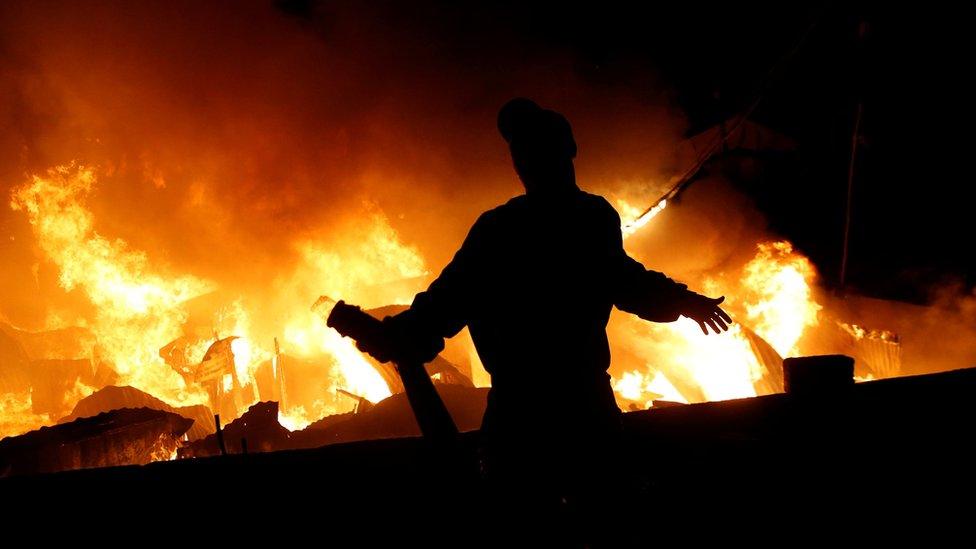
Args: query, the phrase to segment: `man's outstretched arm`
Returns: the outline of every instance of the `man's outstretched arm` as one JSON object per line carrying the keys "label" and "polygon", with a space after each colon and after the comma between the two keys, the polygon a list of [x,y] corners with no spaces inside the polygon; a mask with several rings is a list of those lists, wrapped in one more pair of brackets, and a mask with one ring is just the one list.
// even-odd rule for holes
{"label": "man's outstretched arm", "polygon": [[643,319],[656,322],[673,322],[683,315],[697,322],[704,333],[708,334],[709,327],[714,333],[725,332],[732,321],[729,315],[719,307],[725,297],[710,298],[687,289],[686,285],[673,280],[662,273],[646,269],[642,264],[628,255],[623,247],[619,216],[614,212],[611,221],[613,226],[610,230],[612,273],[614,285],[613,303],[619,309],[636,315]]}
{"label": "man's outstretched arm", "polygon": [[381,348],[360,348],[382,362],[404,360],[425,363],[433,360],[444,347],[444,339],[452,337],[462,330],[468,322],[467,313],[471,299],[472,286],[471,281],[479,268],[478,263],[483,251],[483,221],[479,220],[472,228],[461,247],[452,260],[426,290],[417,294],[408,309],[396,315],[386,317],[383,321],[387,335],[387,344]]}

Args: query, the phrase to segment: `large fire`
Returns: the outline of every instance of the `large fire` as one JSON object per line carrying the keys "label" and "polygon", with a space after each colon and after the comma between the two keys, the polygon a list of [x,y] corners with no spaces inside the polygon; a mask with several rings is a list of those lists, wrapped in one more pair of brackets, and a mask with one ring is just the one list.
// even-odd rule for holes
{"label": "large fire", "polygon": [[[204,333],[188,327],[189,302],[216,289],[216,284],[190,275],[170,272],[147,253],[98,234],[93,212],[85,203],[97,184],[97,169],[69,164],[35,176],[13,193],[11,207],[27,214],[42,254],[58,268],[62,288],[81,291],[95,310],[94,317],[80,320],[95,336],[89,360],[107,365],[119,375],[116,384],[136,387],[176,407],[201,403],[225,414],[233,396],[231,413],[240,413],[259,399],[258,380],[264,367],[279,377],[283,360],[305,360],[318,366],[307,381],[321,397],[292,399],[281,394],[280,423],[290,429],[299,429],[324,416],[349,410],[354,403],[337,395],[338,388],[376,403],[391,395],[390,387],[367,357],[323,323],[329,305],[310,307],[321,296],[352,301],[369,307],[408,303],[429,272],[420,251],[404,243],[379,208],[369,203],[342,247],[309,238],[292,243],[301,260],[271,284],[286,306],[276,334],[257,330],[255,320],[257,314],[243,297],[234,299],[215,310]],[[721,336],[704,336],[696,324],[685,318],[671,324],[654,325],[630,319],[624,326],[636,343],[634,353],[645,358],[645,367],[620,372],[612,382],[622,404],[645,409],[656,400],[687,402],[754,396],[768,369],[757,354],[747,329],[762,338],[781,356],[794,356],[805,330],[816,324],[819,306],[813,299],[814,268],[786,242],[763,242],[737,275],[706,280],[702,292],[730,296],[727,305],[740,322]],[[30,393],[0,394],[0,436],[13,435],[59,419],[32,412]],[[212,357],[226,337],[233,362],[214,376],[201,374],[206,368],[197,364],[218,364]],[[646,223],[666,206],[663,202],[625,225],[629,234]],[[467,349],[472,379],[483,384],[486,379],[473,348]],[[78,383],[66,396],[68,407],[98,388]],[[63,319],[52,319],[50,328],[62,327]],[[643,212],[624,210],[624,220]],[[164,359],[163,347],[175,349]]]}
{"label": "large fire", "polygon": [[[181,336],[191,338],[182,351],[187,363],[198,363],[219,337],[232,336],[233,374],[225,374],[219,381],[228,392],[236,381],[248,398],[239,404],[246,407],[257,400],[253,390],[255,370],[266,361],[278,362],[271,344],[275,335],[254,334],[250,313],[239,299],[213,313],[212,334],[194,339],[184,329],[188,301],[214,289],[214,284],[187,275],[166,276],[152,264],[146,253],[131,249],[125,241],[108,239],[95,232],[93,214],[84,203],[97,181],[95,168],[71,165],[57,167],[14,191],[10,207],[27,213],[42,252],[59,268],[61,286],[66,290],[81,289],[98,313],[89,325],[98,343],[91,350],[91,361],[106,361],[120,376],[117,384],[134,386],[174,406],[202,404],[220,408],[201,383],[189,383],[164,361],[158,349]],[[314,242],[297,242],[303,262],[279,284],[297,305],[282,325],[283,351],[294,356],[331,358],[330,383],[322,389],[324,399],[282,411],[282,424],[298,429],[321,417],[342,411],[342,401],[334,397],[335,389],[343,389],[376,402],[390,395],[388,385],[352,343],[325,326],[320,311],[313,312],[309,306],[319,294],[333,295],[368,304],[408,303],[412,295],[390,295],[381,285],[425,275],[424,261],[415,250],[401,243],[383,215],[369,207],[365,230],[357,236],[356,244],[341,252],[327,249]],[[0,409],[4,436],[26,431],[49,422],[50,418],[29,414],[31,394],[5,394]],[[97,388],[87,388],[74,402]]]}
{"label": "large fire", "polygon": [[[784,358],[799,355],[798,344],[806,329],[817,324],[820,306],[813,298],[815,271],[809,260],[793,251],[792,245],[787,241],[760,242],[754,257],[742,267],[738,278],[706,279],[702,289],[707,295],[729,295],[726,306],[740,322],[745,322],[748,328],[737,322],[721,335],[704,335],[696,323],[684,317],[671,324],[655,325],[628,320],[630,330],[637,333],[647,360],[646,369],[628,371],[613,381],[619,397],[642,408],[652,406],[654,400],[681,402],[728,399],[755,396],[761,380],[770,374],[745,330],[749,328]],[[680,378],[686,381],[681,384],[695,393],[687,396],[671,380]],[[652,209],[643,215],[656,215],[661,209]],[[642,220],[638,220],[624,226],[634,226]]]}
{"label": "large fire", "polygon": [[179,336],[186,315],[180,304],[209,290],[209,283],[189,276],[166,276],[154,270],[146,253],[129,249],[124,241],[106,239],[94,231],[94,215],[84,206],[84,199],[96,182],[96,170],[86,167],[62,166],[51,170],[44,176],[33,176],[29,183],[15,191],[11,204],[14,209],[26,211],[42,252],[59,268],[61,286],[68,291],[77,288],[84,292],[97,312],[91,326],[98,342],[91,360],[108,360],[120,375],[123,382],[150,392],[160,398],[175,404],[206,402],[206,394],[197,387],[187,387],[176,373],[165,365],[158,355],[159,347]]}

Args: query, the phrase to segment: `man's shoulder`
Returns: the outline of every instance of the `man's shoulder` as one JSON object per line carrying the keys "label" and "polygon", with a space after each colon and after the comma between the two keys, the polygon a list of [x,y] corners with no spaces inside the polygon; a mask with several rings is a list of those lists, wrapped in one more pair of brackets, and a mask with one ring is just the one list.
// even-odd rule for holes
{"label": "man's shoulder", "polygon": [[[475,225],[488,227],[499,224],[503,224],[532,214],[533,205],[530,198],[524,194],[512,198],[505,203],[484,212],[479,218]],[[581,190],[574,194],[572,200],[562,205],[569,207],[574,206],[588,217],[619,223],[619,215],[613,207],[603,196],[590,193]]]}
{"label": "man's shoulder", "polygon": [[528,206],[527,195],[518,195],[504,203],[488,210],[481,214],[476,223],[489,225],[503,220],[526,210]]}
{"label": "man's shoulder", "polygon": [[[575,202],[587,207],[597,210],[616,212],[612,205],[603,196],[580,190],[572,194]],[[517,211],[526,209],[530,207],[530,199],[527,195],[523,194],[514,197],[502,204],[485,212],[485,215],[492,216],[503,215],[509,212]]]}
{"label": "man's shoulder", "polygon": [[604,213],[617,215],[616,210],[605,197],[584,191],[579,191],[582,196],[581,200],[588,206],[596,210],[602,211]]}
{"label": "man's shoulder", "polygon": [[602,227],[605,226],[620,227],[620,216],[616,210],[604,196],[581,191],[579,199],[582,207],[581,208],[585,213],[585,217]]}

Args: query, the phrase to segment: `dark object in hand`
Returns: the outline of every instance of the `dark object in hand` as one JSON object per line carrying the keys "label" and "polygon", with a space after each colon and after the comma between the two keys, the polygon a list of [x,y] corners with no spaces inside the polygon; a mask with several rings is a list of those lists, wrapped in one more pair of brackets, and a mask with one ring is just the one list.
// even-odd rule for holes
{"label": "dark object in hand", "polygon": [[362,311],[360,307],[340,301],[334,307],[327,320],[327,325],[335,329],[340,333],[355,340],[359,350],[368,354],[379,362],[416,363],[424,364],[434,359],[444,348],[443,338],[417,333],[410,329],[408,323],[399,321],[397,317],[387,317],[381,321]]}
{"label": "dark object in hand", "polygon": [[[458,430],[426,371],[423,364],[437,355],[438,349],[427,360],[416,360],[421,356],[427,356],[433,348],[428,345],[419,353],[404,340],[390,340],[390,317],[383,321],[376,319],[355,306],[338,301],[327,319],[327,325],[340,333],[357,341],[358,348],[381,361],[393,360],[403,383],[406,394],[421,431],[426,438],[438,444],[452,444],[456,441]],[[403,336],[402,332],[398,332],[394,329],[392,333]],[[440,349],[444,341],[440,338]]]}
{"label": "dark object in hand", "polygon": [[380,359],[378,355],[387,356],[388,344],[385,340],[385,331],[381,321],[364,312],[360,307],[347,304],[343,301],[339,301],[333,308],[327,319],[327,326],[334,329],[344,336],[352,338],[356,342],[359,349],[370,354],[382,362],[388,362],[390,358]]}

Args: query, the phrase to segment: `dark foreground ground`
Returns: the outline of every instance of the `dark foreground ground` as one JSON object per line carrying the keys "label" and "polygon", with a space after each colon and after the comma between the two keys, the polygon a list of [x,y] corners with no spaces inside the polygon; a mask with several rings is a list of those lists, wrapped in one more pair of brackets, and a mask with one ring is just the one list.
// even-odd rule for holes
{"label": "dark foreground ground", "polygon": [[[695,546],[707,539],[753,540],[793,545],[821,536],[842,545],[854,538],[879,540],[879,533],[891,538],[906,529],[924,533],[927,546],[950,538],[968,546],[976,512],[976,456],[973,452],[976,412],[976,368],[945,373],[862,383],[848,389],[801,397],[786,394],[627,413],[628,455],[636,470],[607,471],[607,481],[626,487],[626,502],[613,511],[619,527],[639,534],[640,545],[656,545],[668,539]],[[117,541],[201,542],[252,546],[262,540],[301,539],[318,546],[373,546],[385,540],[398,546],[476,546],[498,528],[490,520],[481,480],[463,464],[474,462],[477,432],[464,434],[461,455],[450,459],[418,438],[367,441],[300,450],[206,458],[12,478],[0,480],[0,505],[6,525],[0,528],[10,541],[20,529],[37,542],[49,535],[64,535],[68,522],[83,529],[69,532],[92,539],[137,531],[137,538],[113,538]],[[529,546],[513,538],[506,546]]]}

